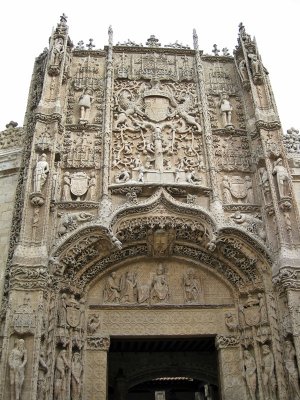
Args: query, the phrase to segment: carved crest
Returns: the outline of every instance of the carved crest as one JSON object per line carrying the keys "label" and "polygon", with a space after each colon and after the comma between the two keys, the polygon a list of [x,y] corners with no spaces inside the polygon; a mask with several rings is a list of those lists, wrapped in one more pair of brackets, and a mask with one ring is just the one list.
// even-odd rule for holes
{"label": "carved crest", "polygon": [[32,333],[35,327],[35,317],[33,311],[31,307],[28,303],[27,299],[25,299],[23,304],[18,307],[14,314],[13,321],[13,327],[15,332],[19,334]]}
{"label": "carved crest", "polygon": [[245,184],[245,182],[243,178],[238,176],[233,176],[230,181],[230,189],[231,193],[234,197],[238,199],[242,199],[246,197],[247,195],[247,188]]}
{"label": "carved crest", "polygon": [[172,253],[173,247],[176,237],[175,231],[171,230],[167,231],[163,229],[157,229],[157,230],[149,232],[148,239],[148,248],[152,255],[155,256],[160,256],[169,255]]}
{"label": "carved crest", "polygon": [[83,195],[87,192],[88,188],[88,176],[83,172],[77,172],[71,175],[71,185],[70,187],[72,194],[79,197]]}
{"label": "carved crest", "polygon": [[80,321],[80,310],[77,308],[71,307],[67,307],[66,317],[69,325],[74,328],[78,326]]}
{"label": "carved crest", "polygon": [[150,120],[157,122],[165,120],[168,116],[170,112],[170,103],[168,98],[156,96],[150,96],[152,97],[147,97],[144,99],[145,105],[145,114],[147,115]]}

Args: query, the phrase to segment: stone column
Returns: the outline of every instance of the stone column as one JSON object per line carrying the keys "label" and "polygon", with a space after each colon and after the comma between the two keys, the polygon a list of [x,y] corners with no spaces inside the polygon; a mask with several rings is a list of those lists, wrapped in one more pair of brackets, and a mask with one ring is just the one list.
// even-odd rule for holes
{"label": "stone column", "polygon": [[240,350],[239,341],[236,337],[230,336],[216,336],[216,346],[218,350],[220,386],[220,395],[223,400],[239,400],[247,398],[246,388],[242,376],[241,372],[243,369],[240,356]]}
{"label": "stone column", "polygon": [[107,354],[109,349],[110,343],[110,338],[108,337],[93,336],[87,338],[87,347],[85,359],[84,381],[83,390],[83,397],[87,400],[107,400],[107,389],[108,385],[107,378]]}

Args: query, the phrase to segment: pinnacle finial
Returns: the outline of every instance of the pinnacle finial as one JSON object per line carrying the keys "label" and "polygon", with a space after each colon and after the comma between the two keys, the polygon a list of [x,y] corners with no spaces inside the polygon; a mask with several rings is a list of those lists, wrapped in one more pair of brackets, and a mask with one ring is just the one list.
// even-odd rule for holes
{"label": "pinnacle finial", "polygon": [[199,46],[198,45],[198,36],[196,30],[197,29],[193,29],[193,40],[194,50],[198,50]]}
{"label": "pinnacle finial", "polygon": [[111,24],[108,29],[109,42],[109,46],[113,46],[113,30]]}
{"label": "pinnacle finial", "polygon": [[67,21],[67,17],[68,18],[64,12],[60,17],[60,23],[64,25],[66,25]]}

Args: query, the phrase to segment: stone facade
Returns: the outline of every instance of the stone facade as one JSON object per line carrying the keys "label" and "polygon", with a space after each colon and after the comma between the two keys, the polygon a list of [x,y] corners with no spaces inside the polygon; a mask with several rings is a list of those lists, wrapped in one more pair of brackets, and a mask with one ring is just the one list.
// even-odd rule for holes
{"label": "stone facade", "polygon": [[[73,45],[68,35],[67,21],[63,14],[51,37],[50,46],[36,59],[24,127],[19,129],[13,122],[0,135],[1,191],[1,329],[0,400],[58,400],[135,399],[132,388],[142,382],[176,374],[205,383],[205,389],[195,393],[195,399],[252,400],[299,399],[300,331],[300,241],[299,220],[300,186],[300,133],[293,127],[283,136],[270,84],[255,42],[240,24],[238,43],[232,57],[225,48],[222,55],[206,55],[199,51],[197,33],[193,35],[194,49],[175,43],[163,47],[153,35],[144,46],[130,41],[113,45],[113,33],[110,27],[108,45],[102,50],[95,50],[93,43]],[[190,354],[176,350],[161,357],[143,350],[128,362],[122,352],[110,352],[116,338],[155,339],[163,341],[165,337],[196,341],[212,338],[217,359],[208,351]],[[153,399],[169,399],[167,391],[156,389]]]}

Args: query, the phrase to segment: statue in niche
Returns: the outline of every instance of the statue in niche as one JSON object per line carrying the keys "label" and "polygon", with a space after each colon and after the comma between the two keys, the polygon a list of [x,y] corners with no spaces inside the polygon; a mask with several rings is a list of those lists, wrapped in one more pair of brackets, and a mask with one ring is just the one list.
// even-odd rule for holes
{"label": "statue in niche", "polygon": [[256,400],[257,377],[257,373],[256,371],[257,369],[255,360],[249,350],[244,350],[244,373],[243,373],[246,383],[250,396],[251,400]]}
{"label": "statue in niche", "polygon": [[96,199],[96,176],[95,172],[92,172],[88,182],[88,190],[89,198],[91,201],[95,201]]}
{"label": "statue in niche", "polygon": [[66,293],[62,293],[61,296],[60,302],[60,306],[58,310],[58,325],[61,327],[66,327],[67,321],[67,313],[66,315],[67,307],[67,297]]}
{"label": "statue in niche", "polygon": [[25,341],[22,339],[18,339],[15,343],[15,347],[11,350],[8,361],[10,372],[10,382],[11,400],[21,400],[21,394],[25,377],[25,368],[27,361],[27,351],[25,345]]}
{"label": "statue in niche", "polygon": [[246,61],[243,59],[242,59],[239,64],[239,70],[242,81],[243,82],[247,81],[249,80],[248,75],[247,67],[246,65]]}
{"label": "statue in niche", "polygon": [[296,360],[296,353],[293,345],[291,341],[286,339],[285,344],[285,368],[287,372],[288,379],[291,397],[295,400],[299,400],[300,398],[299,377],[297,365]]}
{"label": "statue in niche", "polygon": [[231,204],[232,202],[232,198],[230,188],[230,182],[228,176],[224,176],[222,181],[223,193],[223,199],[225,204]]}
{"label": "statue in niche", "polygon": [[184,294],[185,303],[189,304],[194,303],[198,303],[200,299],[201,291],[201,286],[199,278],[197,277],[194,269],[193,268],[189,268],[184,274],[183,276]]}
{"label": "statue in niche", "polygon": [[258,58],[257,55],[251,53],[247,55],[249,56],[252,74],[253,76],[261,74],[260,73],[260,63]]}
{"label": "statue in niche", "polygon": [[80,112],[80,120],[78,121],[89,121],[90,110],[93,102],[93,92],[92,90],[87,88],[87,89],[84,90],[82,95],[80,96],[78,106],[79,104]]}
{"label": "statue in niche", "polygon": [[66,358],[66,350],[61,350],[58,355],[56,359],[55,369],[54,382],[54,400],[65,400],[67,391],[66,386],[66,373],[70,366]]}
{"label": "statue in niche", "polygon": [[58,38],[56,39],[55,39],[53,47],[51,64],[55,65],[59,65],[61,62],[63,54],[63,50],[64,42],[62,38]]}
{"label": "statue in niche", "polygon": [[119,304],[120,302],[120,287],[116,272],[112,272],[107,279],[105,285],[103,295],[103,302],[106,303],[115,303]]}
{"label": "statue in niche", "polygon": [[220,99],[219,106],[223,121],[223,126],[224,128],[229,127],[233,127],[233,125],[231,121],[232,112],[233,108],[230,102],[229,97],[227,93],[223,92],[224,93],[221,93]]}
{"label": "statue in niche", "polygon": [[276,177],[277,185],[280,199],[291,196],[290,195],[290,178],[287,169],[283,166],[283,162],[282,158],[278,158],[275,162],[274,164],[273,173]]}
{"label": "statue in niche", "polygon": [[80,400],[81,390],[81,377],[83,368],[80,357],[80,353],[76,352],[73,355],[71,369],[71,396],[72,400]]}
{"label": "statue in niche", "polygon": [[265,344],[262,347],[262,377],[263,387],[265,395],[265,399],[268,400],[276,400],[276,379],[274,373],[274,369],[275,365],[274,361],[274,357],[269,347],[269,345]]}
{"label": "statue in niche", "polygon": [[259,304],[260,316],[260,324],[266,323],[268,322],[267,311],[266,305],[265,298],[263,293],[258,293]]}
{"label": "statue in niche", "polygon": [[120,285],[121,303],[128,303],[132,304],[137,302],[137,288],[136,273],[135,273],[131,271],[127,271],[123,276],[121,280]]}
{"label": "statue in niche", "polygon": [[38,375],[37,390],[37,399],[40,400],[45,400],[46,386],[46,380],[45,376],[48,371],[48,368],[46,363],[44,359],[44,355],[42,351],[40,354],[39,363]]}
{"label": "statue in niche", "polygon": [[271,201],[271,193],[270,184],[268,176],[267,169],[264,167],[263,167],[259,169],[259,170],[261,185],[265,202],[265,204],[269,204]]}
{"label": "statue in niche", "polygon": [[34,192],[36,193],[41,192],[42,189],[47,179],[47,178],[49,171],[49,167],[46,154],[43,153],[41,156],[41,159],[37,162],[35,170],[34,179]]}
{"label": "statue in niche", "polygon": [[245,185],[247,192],[247,197],[246,199],[247,203],[252,204],[254,204],[254,200],[252,184],[252,180],[250,176],[245,176]]}
{"label": "statue in niche", "polygon": [[62,201],[71,201],[71,184],[70,173],[67,171],[66,171],[63,176],[63,188],[62,197]]}
{"label": "statue in niche", "polygon": [[153,277],[152,280],[150,292],[151,301],[154,303],[167,303],[169,299],[169,288],[167,280],[167,276],[163,264],[159,264],[157,268],[156,273]]}

